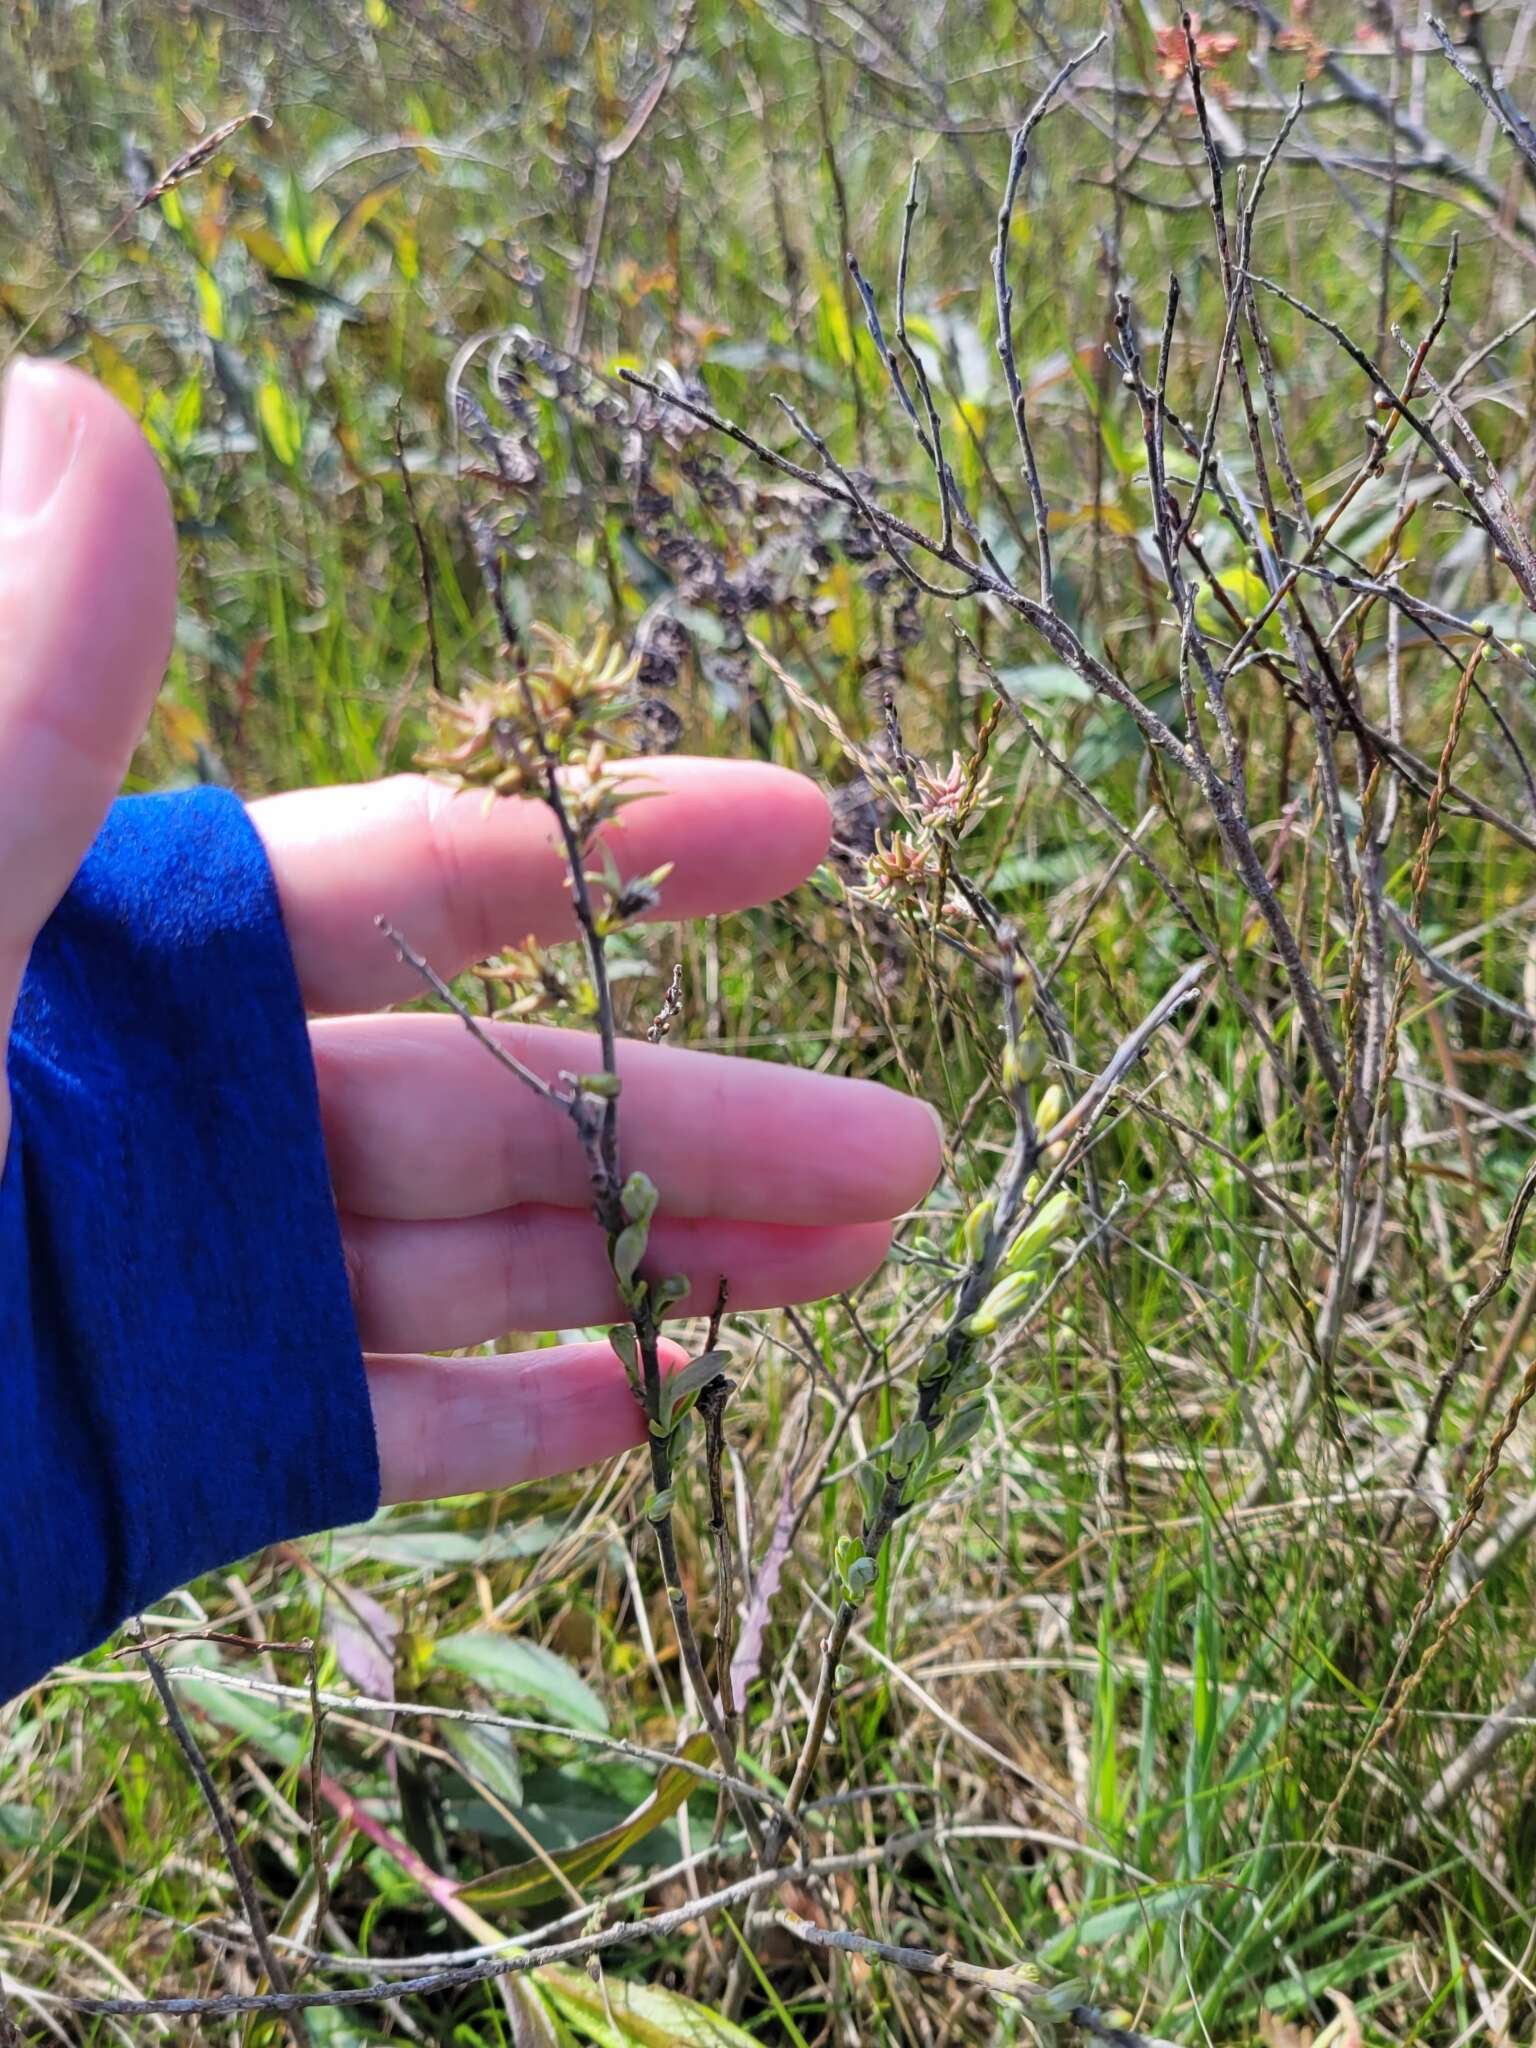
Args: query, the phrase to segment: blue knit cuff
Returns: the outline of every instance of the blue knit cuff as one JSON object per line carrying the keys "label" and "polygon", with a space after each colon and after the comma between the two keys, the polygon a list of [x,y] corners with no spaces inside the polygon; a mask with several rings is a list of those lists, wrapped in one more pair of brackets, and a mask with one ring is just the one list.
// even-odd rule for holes
{"label": "blue knit cuff", "polygon": [[324,1153],[308,1031],[265,850],[238,800],[221,791],[121,799],[31,956],[7,1059],[14,1127],[0,1190],[0,1699],[107,1636],[125,1617],[191,1577],[278,1539],[364,1518],[377,1506],[379,1482],[369,1400]]}

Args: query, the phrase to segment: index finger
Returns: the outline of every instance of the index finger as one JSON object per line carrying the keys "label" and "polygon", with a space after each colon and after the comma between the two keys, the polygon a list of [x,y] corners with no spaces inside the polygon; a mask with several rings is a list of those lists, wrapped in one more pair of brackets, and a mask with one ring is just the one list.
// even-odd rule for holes
{"label": "index finger", "polygon": [[[377,1007],[419,993],[419,984],[375,928],[382,915],[446,977],[504,947],[533,938],[545,944],[576,936],[565,858],[551,810],[539,800],[459,792],[420,776],[400,776],[379,783],[281,794],[251,805],[251,815],[271,862],[305,999],[310,1010],[337,1012]],[[830,836],[830,808],[814,782],[767,763],[674,756],[612,764],[610,774],[640,780],[648,792],[628,803],[599,836],[626,880],[672,862],[654,916],[671,920],[721,914],[769,901],[800,883],[824,856]]]}

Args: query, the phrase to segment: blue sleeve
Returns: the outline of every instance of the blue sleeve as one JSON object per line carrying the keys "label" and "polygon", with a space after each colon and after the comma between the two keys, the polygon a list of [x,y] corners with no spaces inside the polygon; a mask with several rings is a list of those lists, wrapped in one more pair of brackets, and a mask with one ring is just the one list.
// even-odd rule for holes
{"label": "blue sleeve", "polygon": [[306,1023],[276,893],[259,839],[238,800],[216,790],[121,800],[32,953],[6,1061],[14,1111],[0,1204],[0,1700],[105,1638],[124,1618],[193,1576],[276,1540],[367,1516],[378,1502],[378,1476],[370,1408],[324,1153]]}

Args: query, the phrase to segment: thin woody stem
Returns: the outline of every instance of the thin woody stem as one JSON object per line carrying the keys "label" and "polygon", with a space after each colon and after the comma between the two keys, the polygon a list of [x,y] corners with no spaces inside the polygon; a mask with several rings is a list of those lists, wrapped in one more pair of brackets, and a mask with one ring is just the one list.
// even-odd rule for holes
{"label": "thin woody stem", "polygon": [[998,212],[992,262],[998,331],[995,347],[1004,374],[1011,414],[1028,483],[1036,538],[1040,603],[1044,609],[1052,609],[1052,564],[1047,507],[1028,421],[1027,402],[1016,362],[1012,329],[1013,290],[1008,273],[1008,251],[1018,190],[1027,161],[1032,133],[1065,83],[1105,45],[1107,31],[1059,69],[1013,137],[1003,195]]}
{"label": "thin woody stem", "polygon": [[[142,1639],[137,1649],[165,1713],[168,1726],[182,1752],[212,1818],[237,1889],[255,1948],[276,1996],[291,1997],[291,1987],[285,1968],[274,1950],[253,1877],[234,1826],[160,1660]],[[300,2004],[287,2004],[283,2009],[297,2048],[307,2048],[311,2038]]]}
{"label": "thin woody stem", "polygon": [[887,1943],[852,1930],[824,1927],[788,1909],[780,1908],[751,1920],[778,1927],[810,1947],[862,1957],[921,1976],[935,1976],[986,1991],[990,1996],[1040,2010],[1042,2019],[1063,2018],[1091,2038],[1122,2048],[1148,2048],[1145,2036],[1113,2024],[1096,2008],[1077,2002],[1058,2012],[1036,1973],[1010,1968],[990,1968],[970,1963],[948,1951],[936,1951],[912,1945]]}
{"label": "thin woody stem", "polygon": [[[696,1634],[680,1567],[671,1507],[651,1518],[671,1618],[689,1686],[727,1778],[739,1780],[740,1770],[734,1734],[711,1685]],[[635,1318],[645,1378],[646,1404],[651,1420],[660,1418],[661,1375],[654,1317],[648,1305]],[[660,1499],[670,1493],[674,1477],[667,1437],[652,1429],[647,1433],[654,1493]],[[764,1837],[756,1811],[732,1784],[731,1796],[737,1817],[754,1850],[761,1852]],[[716,1588],[723,1615],[730,1591],[727,1585]]]}

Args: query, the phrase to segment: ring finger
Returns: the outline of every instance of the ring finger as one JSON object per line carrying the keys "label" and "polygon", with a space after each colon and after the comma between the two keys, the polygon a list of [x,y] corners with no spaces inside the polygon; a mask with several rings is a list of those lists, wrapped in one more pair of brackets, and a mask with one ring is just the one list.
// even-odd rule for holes
{"label": "ring finger", "polygon": [[[508,1332],[582,1328],[614,1320],[625,1312],[615,1290],[603,1236],[589,1213],[531,1204],[461,1220],[413,1222],[344,1215],[343,1238],[364,1347],[379,1351],[446,1351],[486,1342]],[[733,1310],[761,1309],[836,1295],[862,1283],[879,1265],[889,1247],[890,1225],[879,1223],[810,1227],[659,1216],[652,1227],[646,1270],[660,1277],[681,1273],[692,1281],[690,1293],[668,1311],[675,1316],[709,1313],[723,1278]]]}
{"label": "ring finger", "polygon": [[[645,1423],[618,1359],[606,1343],[586,1343],[483,1358],[451,1359],[404,1355],[368,1356],[366,1363],[384,1502],[396,1503],[500,1488],[561,1473],[611,1457],[644,1440]],[[679,1346],[661,1345],[663,1369],[674,1372],[687,1358]]]}

